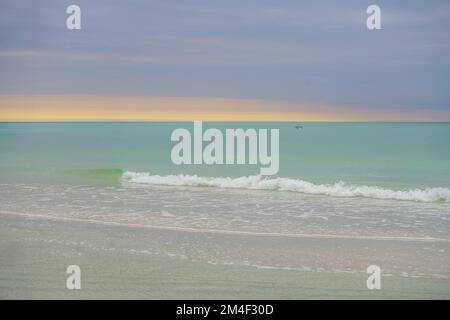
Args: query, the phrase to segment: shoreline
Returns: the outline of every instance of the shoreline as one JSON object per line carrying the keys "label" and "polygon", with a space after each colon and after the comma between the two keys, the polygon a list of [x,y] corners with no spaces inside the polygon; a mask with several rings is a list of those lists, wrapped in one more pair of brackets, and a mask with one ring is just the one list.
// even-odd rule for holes
{"label": "shoreline", "polygon": [[223,234],[228,235],[241,235],[269,237],[307,238],[341,239],[369,240],[380,241],[398,241],[421,242],[441,242],[450,243],[450,239],[427,237],[416,237],[382,236],[370,236],[327,234],[280,233],[235,231],[231,230],[213,229],[203,229],[188,227],[168,226],[131,223],[123,223],[111,221],[105,221],[99,220],[68,217],[55,216],[37,215],[24,213],[5,211],[0,211],[0,215],[10,215],[21,216],[31,218],[45,219],[67,221],[104,225],[128,227],[151,229],[165,230],[186,232],[201,233]]}
{"label": "shoreline", "polygon": [[[449,259],[446,253],[436,256],[436,252],[449,249],[447,242],[418,242],[358,239],[298,238],[193,232],[85,222],[50,219],[35,219],[31,216],[0,214],[0,298],[65,299],[187,299],[342,299],[427,298],[450,299],[450,281],[447,267]],[[366,290],[367,275],[364,270],[370,263],[382,265],[382,290]],[[82,289],[72,291],[65,288],[67,265],[80,265],[82,272]],[[418,252],[424,245],[433,249]],[[419,271],[414,272],[410,265]]]}

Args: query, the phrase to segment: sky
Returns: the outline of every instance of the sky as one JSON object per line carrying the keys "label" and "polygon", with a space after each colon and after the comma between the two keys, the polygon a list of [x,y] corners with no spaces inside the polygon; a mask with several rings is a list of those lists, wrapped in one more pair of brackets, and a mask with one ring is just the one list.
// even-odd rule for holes
{"label": "sky", "polygon": [[[176,1],[172,0],[128,1],[104,0],[38,1],[0,0],[0,121],[67,120],[218,120],[390,121],[450,121],[450,1],[373,1],[234,0],[220,1],[202,0]],[[67,30],[66,25],[66,9],[71,3],[81,7],[81,30]],[[367,6],[377,4],[381,9],[382,30],[367,30]]]}

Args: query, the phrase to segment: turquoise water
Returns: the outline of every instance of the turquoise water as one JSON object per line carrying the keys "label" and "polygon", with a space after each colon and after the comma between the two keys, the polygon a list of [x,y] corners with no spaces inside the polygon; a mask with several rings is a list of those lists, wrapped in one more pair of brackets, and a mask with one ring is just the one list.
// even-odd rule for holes
{"label": "turquoise water", "polygon": [[[280,128],[280,168],[277,177],[300,179],[317,184],[343,182],[353,184],[386,187],[400,190],[413,188],[450,187],[450,123],[303,123],[303,129],[295,129],[296,123],[204,123],[204,130],[211,127],[222,128]],[[206,177],[235,177],[258,174],[260,165],[174,165],[170,158],[170,151],[174,144],[170,140],[171,131],[181,127],[192,130],[193,123],[0,123],[0,176],[3,181],[48,181],[79,182],[89,177],[101,179],[110,174],[121,175],[119,170],[106,171],[106,169],[119,169],[124,171],[147,172],[158,175],[179,174],[195,174]]]}
{"label": "turquoise water", "polygon": [[[33,258],[36,250],[43,269],[52,271],[56,247],[78,254],[66,263],[79,263],[79,253],[88,248],[98,259],[125,257],[128,266],[145,261],[145,270],[155,270],[155,259],[170,259],[182,273],[190,274],[188,263],[219,266],[223,271],[242,267],[276,271],[277,279],[301,275],[307,279],[326,273],[332,282],[342,275],[361,275],[360,288],[364,290],[367,265],[378,264],[389,278],[383,279],[383,291],[390,278],[410,280],[417,277],[443,281],[444,295],[448,297],[450,226],[450,123],[303,123],[303,129],[295,130],[296,123],[204,123],[204,128],[280,128],[280,170],[276,177],[258,177],[259,166],[221,165],[174,165],[170,158],[172,144],[170,137],[173,130],[182,127],[192,129],[193,123],[1,123],[0,128],[0,202],[1,234],[6,241],[7,258],[17,254],[26,264],[18,266],[6,259],[13,270],[24,270],[32,275]],[[22,253],[24,248],[33,248],[33,253]],[[94,261],[87,259],[85,266],[96,265]],[[66,261],[69,256],[65,253],[57,256]],[[149,260],[140,260],[145,254]]]}
{"label": "turquoise water", "polygon": [[204,128],[280,128],[280,170],[276,177],[259,177],[259,165],[174,165],[169,157],[174,143],[169,140],[173,130],[182,127],[192,129],[194,123],[2,123],[0,127],[0,212],[167,227],[218,230],[249,233],[256,232],[286,234],[317,234],[354,237],[399,237],[435,239],[449,241],[450,205],[450,151],[448,141],[450,134],[450,123],[304,123],[302,129],[295,129],[296,123],[204,123]]}

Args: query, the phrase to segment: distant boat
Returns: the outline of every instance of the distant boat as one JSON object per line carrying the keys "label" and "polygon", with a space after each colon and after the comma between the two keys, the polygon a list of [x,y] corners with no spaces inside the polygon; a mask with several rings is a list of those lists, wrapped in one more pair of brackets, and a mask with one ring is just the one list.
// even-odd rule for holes
{"label": "distant boat", "polygon": [[298,125],[294,127],[298,130],[299,129],[303,129],[303,126]]}

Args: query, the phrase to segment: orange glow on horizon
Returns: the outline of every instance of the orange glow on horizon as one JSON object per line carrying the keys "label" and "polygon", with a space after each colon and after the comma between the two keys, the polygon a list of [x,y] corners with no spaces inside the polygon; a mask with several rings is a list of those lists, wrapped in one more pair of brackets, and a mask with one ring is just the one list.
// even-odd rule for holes
{"label": "orange glow on horizon", "polygon": [[196,120],[211,121],[352,121],[446,121],[450,120],[448,113],[432,112],[424,113],[383,109],[376,109],[342,107],[296,102],[243,99],[208,98],[150,97],[115,97],[93,96],[0,96],[0,122],[39,121],[192,121]]}

